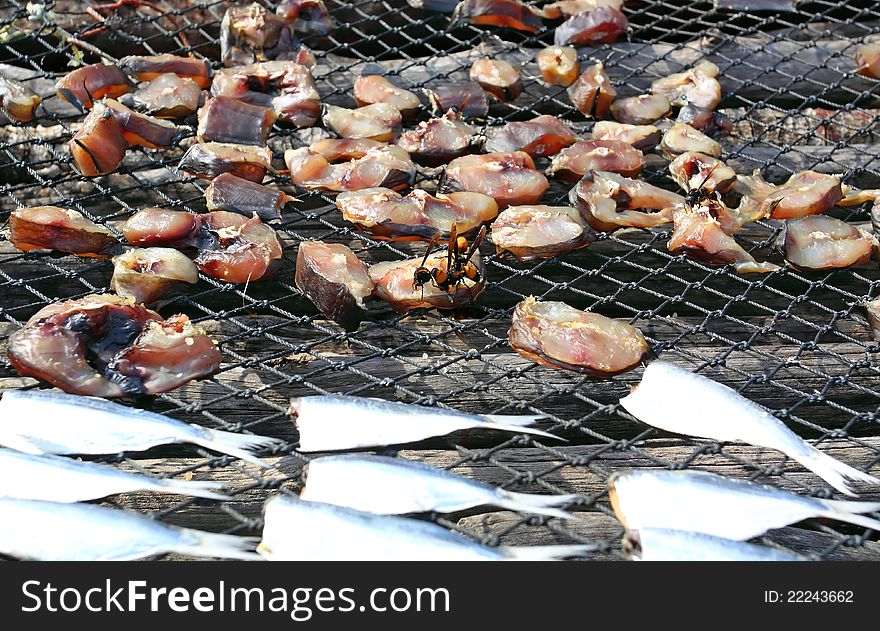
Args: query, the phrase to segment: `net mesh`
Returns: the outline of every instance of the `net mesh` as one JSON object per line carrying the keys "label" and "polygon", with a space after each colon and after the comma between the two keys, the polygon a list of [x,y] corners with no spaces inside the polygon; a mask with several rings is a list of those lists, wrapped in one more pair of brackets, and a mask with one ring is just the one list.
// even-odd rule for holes
{"label": "net mesh", "polygon": [[[618,558],[622,528],[612,516],[605,483],[615,469],[644,466],[705,469],[825,497],[830,492],[816,477],[774,451],[682,438],[646,428],[616,404],[640,378],[640,369],[606,382],[532,364],[510,352],[506,336],[514,304],[531,294],[626,319],[643,330],[654,354],[722,382],[769,408],[799,434],[843,461],[875,471],[880,454],[878,344],[873,341],[859,305],[880,292],[876,267],[810,273],[785,269],[767,276],[739,276],[729,268],[713,268],[667,251],[668,230],[630,231],[603,236],[591,247],[528,265],[486,254],[488,286],[475,306],[455,313],[424,311],[402,316],[376,302],[358,332],[346,333],[320,316],[292,282],[297,242],[314,239],[346,243],[367,263],[412,256],[424,246],[375,241],[342,222],[331,195],[302,193],[276,226],[285,244],[285,267],[276,279],[240,286],[203,278],[193,290],[162,308],[163,315],[184,311],[217,339],[225,361],[219,374],[150,400],[132,403],[210,427],[275,436],[289,441],[267,471],[191,448],[163,448],[113,459],[132,469],[168,476],[226,480],[234,498],[224,503],[124,495],[113,502],[152,513],[166,522],[241,534],[259,533],[261,502],[278,488],[298,491],[306,458],[295,452],[297,433],[285,411],[289,397],[336,392],[500,414],[545,413],[543,427],[569,440],[565,443],[522,436],[458,435],[409,447],[400,454],[520,492],[576,493],[579,522],[484,510],[429,518],[489,545],[586,542],[599,545],[587,558]],[[719,108],[733,118],[736,130],[722,141],[725,160],[743,174],[757,168],[774,183],[803,168],[842,174],[847,184],[880,188],[880,146],[876,144],[879,83],[856,76],[852,59],[859,43],[880,31],[880,11],[874,2],[801,2],[796,9],[757,13],[719,9],[709,3],[627,2],[631,31],[624,41],[581,50],[580,58],[603,60],[621,96],[642,93],[651,81],[708,58],[719,66],[724,98]],[[77,63],[130,54],[191,53],[218,62],[218,26],[229,3],[162,0],[95,5],[63,0],[41,4],[0,0],[0,60],[3,72],[22,80],[46,99],[38,125],[17,125],[0,117],[0,207],[4,220],[15,206],[51,204],[72,207],[109,226],[150,205],[204,211],[204,183],[175,170],[182,151],[131,150],[116,174],[84,179],[73,168],[65,146],[83,117],[54,95],[53,82]],[[326,0],[338,26],[329,35],[304,38],[319,59],[313,74],[323,101],[352,107],[351,85],[363,73],[380,73],[415,89],[439,82],[464,80],[472,61],[483,54],[523,64],[525,91],[514,103],[493,105],[485,130],[550,112],[580,132],[593,125],[572,107],[564,89],[540,84],[532,57],[552,40],[552,23],[536,34],[451,23],[448,15],[411,8],[403,2]],[[47,303],[107,290],[110,264],[41,253],[22,254],[0,242],[1,341]],[[878,557],[878,532],[812,521],[765,536],[762,541],[824,558]],[[737,236],[757,259],[779,262],[779,226],[759,222]],[[308,140],[300,131],[275,128],[269,143],[276,156]],[[663,160],[649,158],[643,178],[672,190]],[[0,367],[0,387],[34,387],[6,363]],[[544,203],[566,204],[567,186],[553,183]],[[855,224],[868,220],[867,207],[833,211]],[[438,171],[420,168],[417,186],[436,186]],[[278,174],[274,183],[292,192],[289,180]]]}

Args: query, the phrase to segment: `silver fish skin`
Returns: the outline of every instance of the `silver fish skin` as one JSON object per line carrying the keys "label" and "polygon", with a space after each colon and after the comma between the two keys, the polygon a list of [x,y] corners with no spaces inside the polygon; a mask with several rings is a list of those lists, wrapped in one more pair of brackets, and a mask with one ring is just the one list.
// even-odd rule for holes
{"label": "silver fish skin", "polygon": [[531,434],[559,440],[565,440],[541,430],[523,427],[545,417],[541,415],[512,416],[508,415],[478,415],[457,411],[371,398],[340,395],[320,395],[291,399],[290,413],[294,418],[300,435],[299,452],[331,451],[401,444],[449,434],[459,430],[480,428]]}
{"label": "silver fish skin", "polygon": [[220,431],[182,422],[162,415],[129,407],[97,398],[38,390],[7,390],[0,401],[0,445],[33,454],[113,454],[128,451],[140,451],[159,445],[179,443],[191,443],[238,458],[264,467],[268,465],[253,455],[251,451],[285,444],[278,439]]}
{"label": "silver fish skin", "polygon": [[50,561],[120,561],[141,559],[167,553],[177,553],[200,557],[260,560],[253,550],[256,542],[253,538],[211,533],[167,525],[139,514],[88,504],[73,504],[13,499],[0,499],[0,553],[20,559]]}
{"label": "silver fish skin", "polygon": [[807,561],[805,557],[793,553],[764,546],[693,532],[659,528],[643,528],[625,533],[622,543],[622,548],[630,560],[643,561]]}
{"label": "silver fish skin", "polygon": [[70,503],[102,498],[114,494],[138,491],[153,491],[222,500],[230,497],[215,491],[224,485],[220,483],[156,478],[120,470],[108,465],[81,461],[59,456],[30,454],[0,447],[0,498],[28,499]]}
{"label": "silver fish skin", "polygon": [[848,480],[856,480],[880,486],[880,479],[839,461],[815,448],[791,431],[785,424],[762,407],[746,398],[727,386],[667,362],[655,361],[647,366],[640,384],[628,395],[620,400],[620,404],[630,413],[644,423],[668,431],[685,435],[722,441],[735,441],[778,450],[797,461],[844,494],[855,496]]}
{"label": "silver fish skin", "polygon": [[609,495],[616,516],[627,529],[638,530],[648,527],[693,531],[724,538],[742,541],[756,537],[771,529],[783,527],[809,518],[828,518],[880,531],[880,520],[861,514],[880,511],[880,502],[866,502],[829,500],[797,495],[771,486],[733,479],[702,471],[634,470],[623,473],[615,472],[608,480]]}
{"label": "silver fish skin", "polygon": [[340,561],[488,561],[511,560],[551,560],[583,554],[596,548],[589,545],[567,545],[524,547],[490,547],[477,543],[430,522],[401,517],[378,515],[337,506],[276,495],[265,503],[263,536],[257,550],[265,559],[283,561],[301,560]]}
{"label": "silver fish skin", "polygon": [[562,495],[550,496],[519,493],[481,483],[426,464],[392,457],[355,454],[345,454],[318,458],[310,461],[306,471],[306,484],[299,497],[304,500],[332,504],[378,514],[400,514],[424,512],[454,512],[478,506],[491,505],[510,510],[534,513],[565,519],[575,519],[573,515],[557,507],[577,500],[577,495]]}

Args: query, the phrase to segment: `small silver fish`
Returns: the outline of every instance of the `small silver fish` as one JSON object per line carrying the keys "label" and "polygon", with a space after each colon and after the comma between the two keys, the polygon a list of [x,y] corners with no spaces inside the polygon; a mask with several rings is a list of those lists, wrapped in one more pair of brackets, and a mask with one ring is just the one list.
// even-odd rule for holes
{"label": "small silver fish", "polygon": [[223,500],[230,497],[214,491],[222,487],[223,483],[156,478],[120,470],[108,465],[81,461],[59,456],[30,454],[0,447],[0,498],[28,499],[69,503],[102,498],[113,494],[140,491],[154,491]]}
{"label": "small silver fish", "polygon": [[52,561],[119,561],[139,559],[172,552],[201,557],[260,560],[252,550],[256,542],[254,538],[204,532],[167,525],[142,515],[90,504],[73,504],[13,499],[0,499],[0,553],[20,559]]}
{"label": "small silver fish", "polygon": [[300,435],[299,452],[330,451],[401,444],[449,434],[459,430],[481,428],[537,435],[558,440],[565,440],[541,430],[523,427],[545,417],[541,415],[512,416],[508,415],[476,415],[459,411],[362,397],[338,395],[292,398],[289,412],[293,416]]}
{"label": "small silver fish", "polygon": [[179,443],[191,443],[254,463],[264,467],[268,465],[253,455],[250,451],[282,445],[283,441],[273,438],[214,430],[97,398],[37,390],[7,390],[0,401],[0,444],[24,452],[34,454],[112,454],[128,451],[140,451],[159,445]]}
{"label": "small silver fish", "polygon": [[647,366],[640,384],[627,396],[620,400],[621,406],[644,423],[675,433],[723,441],[738,441],[761,447],[777,449],[800,463],[843,493],[855,496],[847,480],[857,480],[873,484],[880,484],[880,479],[839,461],[820,451],[793,433],[785,424],[762,407],[744,397],[729,387],[667,362],[655,361]]}
{"label": "small silver fish", "polygon": [[584,554],[596,548],[590,545],[566,545],[523,547],[490,547],[477,543],[430,522],[394,516],[382,516],[337,506],[276,495],[268,500],[264,507],[264,526],[262,540],[257,549],[260,554],[271,560],[437,561],[551,560]]}
{"label": "small silver fish", "polygon": [[653,561],[807,561],[805,557],[793,553],[759,545],[717,537],[701,533],[661,528],[643,528],[626,532],[622,541],[622,549],[630,560]]}
{"label": "small silver fish", "polygon": [[698,532],[735,540],[746,540],[760,535],[771,529],[783,527],[810,518],[829,518],[880,531],[880,520],[861,514],[880,510],[880,502],[838,501],[801,496],[766,485],[761,485],[701,471],[634,470],[625,473],[615,472],[608,480],[610,499],[616,515],[626,528],[640,530],[646,527],[665,528]]}
{"label": "small silver fish", "polygon": [[390,457],[346,454],[317,458],[308,463],[306,473],[306,484],[300,495],[300,499],[331,504],[379,514],[401,514],[433,511],[440,512],[454,512],[477,506],[491,505],[510,510],[536,513],[564,519],[575,519],[573,515],[556,507],[574,502],[578,495],[560,495],[552,496],[518,493],[481,483],[426,464]]}

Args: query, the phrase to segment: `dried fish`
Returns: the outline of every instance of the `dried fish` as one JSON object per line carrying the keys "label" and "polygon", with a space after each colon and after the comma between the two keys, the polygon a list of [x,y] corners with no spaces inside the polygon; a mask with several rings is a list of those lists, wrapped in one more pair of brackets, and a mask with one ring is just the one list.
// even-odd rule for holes
{"label": "dried fish", "polygon": [[739,176],[734,190],[744,195],[740,207],[743,211],[753,208],[756,215],[770,217],[774,219],[784,219],[824,213],[828,211],[844,198],[839,176],[823,174],[813,171],[805,171],[793,174],[784,184],[777,186],[767,183],[756,169],[752,176]]}
{"label": "dried fish", "polygon": [[543,17],[547,19],[557,19],[563,17],[571,17],[581,13],[594,10],[601,7],[607,7],[620,10],[624,4],[623,0],[561,0],[541,6]]}
{"label": "dried fish", "polygon": [[215,142],[248,145],[265,146],[276,116],[272,109],[258,105],[253,105],[230,97],[216,96],[209,99],[199,111],[197,134],[199,142]]}
{"label": "dried fish", "polygon": [[724,114],[689,103],[680,109],[676,120],[677,122],[686,124],[710,136],[717,136],[733,132],[733,122],[729,117]]}
{"label": "dried fish", "polygon": [[701,471],[634,470],[623,473],[616,472],[608,479],[609,493],[616,516],[626,528],[639,530],[646,527],[685,530],[741,541],[760,536],[770,529],[779,528],[807,519],[819,517],[833,519],[876,530],[880,529],[880,520],[859,514],[880,510],[880,502],[840,501],[801,496],[766,485],[761,485]]}
{"label": "dried fish", "polygon": [[[794,433],[781,421],[766,410],[729,387],[668,362],[656,361],[648,364],[640,383],[620,403],[629,413],[647,424],[675,433],[727,442],[734,441],[778,450],[800,463],[843,493],[854,496],[849,479],[880,485],[879,479],[839,461],[815,448]],[[683,397],[687,398],[688,406],[679,405]]]}
{"label": "dried fish", "polygon": [[799,268],[813,270],[842,268],[867,264],[880,246],[876,237],[868,232],[835,218],[823,215],[814,215],[789,219],[786,223],[784,244],[787,261]]}
{"label": "dried fish", "polygon": [[162,246],[168,244],[178,247],[192,247],[199,231],[200,221],[197,215],[192,213],[163,208],[147,208],[139,211],[130,217],[123,225],[121,229],[124,236],[129,244],[141,247]]}
{"label": "dried fish", "polygon": [[855,55],[856,73],[875,79],[880,78],[880,44],[865,43],[859,46]]}
{"label": "dried fish", "polygon": [[615,140],[601,140],[591,139],[580,141],[561,151],[555,156],[547,170],[547,174],[562,178],[567,181],[576,182],[591,171],[597,170],[618,173],[627,177],[635,177],[641,172],[645,163],[643,153],[631,145]]}
{"label": "dried fish", "polygon": [[867,316],[873,339],[876,341],[880,342],[880,297],[867,301],[861,305],[863,307]]}
{"label": "dried fish", "polygon": [[402,122],[401,112],[394,106],[388,103],[377,103],[355,109],[348,109],[331,105],[324,105],[322,123],[342,138],[367,139],[385,142],[390,142],[394,140],[400,131]]}
{"label": "dried fish", "polygon": [[587,68],[566,91],[572,103],[582,114],[597,119],[603,118],[608,112],[617,95],[616,90],[611,83],[609,78],[605,72],[603,63],[599,62]]}
{"label": "dried fish", "polygon": [[[684,205],[685,198],[640,180],[626,178],[611,172],[594,171],[584,176],[569,193],[570,203],[578,209],[587,222],[594,230],[608,232],[625,227],[651,228],[671,221],[673,212]],[[659,212],[644,212],[644,210],[654,210]]]}
{"label": "dried fish", "polygon": [[752,544],[695,532],[671,529],[646,527],[635,530],[627,531],[622,541],[623,552],[632,560],[645,561],[807,561],[805,557],[778,549]]}
{"label": "dried fish", "polygon": [[610,107],[611,114],[618,122],[635,125],[649,125],[667,116],[671,111],[671,105],[668,99],[662,95],[647,94],[616,100]]}
{"label": "dried fish", "polygon": [[528,121],[516,121],[508,123],[486,143],[486,150],[490,152],[500,152],[523,151],[534,157],[549,157],[575,142],[578,138],[570,128],[553,116],[541,115]]}
{"label": "dried fish", "polygon": [[669,172],[678,185],[687,193],[694,192],[724,194],[731,190],[736,181],[737,173],[723,162],[705,154],[690,151],[680,154],[669,166]]}
{"label": "dried fish", "polygon": [[405,116],[412,116],[419,110],[421,103],[417,95],[393,84],[381,75],[361,75],[355,82],[353,96],[359,106],[365,106],[377,103],[387,103],[395,107]]}
{"label": "dried fish", "polygon": [[340,244],[330,244],[319,241],[305,241],[299,245],[296,263],[295,281],[296,285],[321,313],[347,330],[356,330],[365,314],[364,301],[373,293],[373,282],[366,267],[347,246]]}
{"label": "dried fish", "polygon": [[0,499],[0,553],[17,558],[42,561],[118,561],[142,559],[168,553],[176,553],[199,557],[253,560],[260,558],[252,552],[254,543],[251,538],[232,535],[218,534],[168,525],[140,514],[94,505],[77,503],[73,504],[13,499]]}
{"label": "dried fish", "polygon": [[477,82],[465,82],[461,83],[443,84],[423,89],[432,107],[432,115],[440,116],[452,109],[464,119],[477,118],[483,118],[488,114],[489,106],[486,92]]}
{"label": "dried fish", "polygon": [[722,152],[721,145],[701,132],[683,123],[675,123],[663,136],[659,148],[665,155],[671,159],[675,156],[689,152],[696,152],[718,158]]}
{"label": "dried fish", "polygon": [[253,104],[272,108],[280,120],[288,122],[298,127],[312,127],[317,121],[321,109],[320,98],[308,68],[301,64],[293,61],[271,61],[249,65],[224,69],[219,71],[214,78],[210,93],[215,96],[226,96]]}
{"label": "dried fish", "polygon": [[460,19],[467,20],[470,24],[511,28],[518,30],[532,33],[536,33],[542,27],[541,13],[532,7],[524,4],[518,0],[462,0],[455,9],[452,20],[454,22]]}
{"label": "dried fish", "polygon": [[229,173],[223,173],[212,180],[205,192],[206,205],[209,211],[226,211],[235,212],[249,218],[255,214],[264,222],[280,219],[281,215],[281,209],[294,198],[275,188],[243,179]]}
{"label": "dried fish", "polygon": [[213,74],[210,64],[207,60],[194,57],[185,57],[169,54],[163,54],[152,56],[126,56],[117,63],[120,68],[140,81],[152,81],[165,74],[170,73],[182,78],[190,79],[201,88],[208,88],[211,84]]}
{"label": "dried fish", "polygon": [[425,512],[455,512],[478,506],[495,506],[504,509],[545,515],[562,519],[574,519],[573,515],[559,508],[577,500],[577,495],[543,495],[519,493],[481,483],[420,462],[382,456],[354,454],[344,454],[321,457],[310,461],[305,471],[306,483],[300,494],[300,499],[345,507],[366,512],[389,515]]}
{"label": "dried fish", "polygon": [[590,46],[615,42],[629,30],[629,22],[625,15],[615,8],[604,6],[579,13],[571,17],[557,27],[554,32],[554,44],[560,46],[566,45],[583,46]]}
{"label": "dried fish", "polygon": [[714,110],[721,100],[721,89],[720,84],[716,78],[719,72],[719,68],[711,62],[704,60],[684,72],[674,74],[655,80],[652,84],[652,92],[667,97],[673,106],[685,106],[692,104],[710,110]]}
{"label": "dried fish", "polygon": [[189,116],[197,111],[201,97],[201,88],[191,79],[179,77],[171,72],[159,76],[151,81],[144,87],[133,93],[126,94],[119,98],[119,102],[136,111],[160,118],[183,118]]}
{"label": "dried fish", "polygon": [[501,209],[510,205],[536,204],[549,186],[545,176],[536,170],[534,162],[528,154],[520,151],[463,156],[452,161],[446,167],[443,183],[447,190],[457,190],[478,192],[493,197]]}
{"label": "dried fish", "polygon": [[618,141],[628,144],[641,151],[646,152],[652,149],[660,142],[662,135],[660,129],[652,125],[632,125],[609,121],[597,121],[592,130],[592,138],[598,140],[611,140]]}
{"label": "dried fish", "polygon": [[0,75],[0,108],[11,121],[26,123],[34,120],[36,110],[42,101],[41,97],[23,83]]}
{"label": "dried fish", "polygon": [[369,273],[375,285],[374,295],[386,301],[396,312],[403,313],[419,308],[458,309],[471,305],[485,288],[485,268],[478,251],[470,261],[479,272],[479,280],[466,278],[449,289],[440,288],[434,283],[427,283],[418,287],[414,281],[416,271],[420,268],[435,269],[447,273],[447,254],[438,252],[428,256],[395,261],[376,263],[369,268]]}
{"label": "dried fish", "polygon": [[434,118],[426,122],[420,122],[416,128],[403,133],[397,144],[408,153],[416,162],[430,166],[437,166],[446,163],[455,158],[466,154],[482,142],[482,137],[477,129],[461,121],[460,115],[454,110],[450,110],[440,118]]}
{"label": "dried fish", "polygon": [[75,106],[82,111],[93,108],[94,102],[106,97],[114,98],[135,90],[135,86],[118,66],[97,63],[81,67],[67,74],[57,82],[56,89],[59,97]]}
{"label": "dried fish", "polygon": [[246,6],[231,6],[227,9],[221,22],[220,33],[221,61],[227,67],[232,67],[274,60],[295,60],[301,48],[301,44],[293,33],[291,25],[281,18],[271,14],[261,5],[256,2]]}
{"label": "dried fish", "polygon": [[491,226],[491,240],[499,252],[507,251],[521,261],[529,261],[539,258],[550,258],[588,245],[595,240],[595,235],[585,224],[578,210],[570,207],[542,206],[511,206],[501,212]]}
{"label": "dried fish", "polygon": [[720,203],[711,200],[707,200],[693,208],[679,207],[673,213],[674,228],[667,246],[669,251],[678,254],[683,253],[714,266],[732,264],[738,273],[768,273],[778,270],[779,266],[767,262],[759,263],[735,241],[733,237],[727,234],[718,220]]}
{"label": "dried fish", "polygon": [[609,377],[634,368],[643,360],[648,350],[647,343],[639,330],[631,325],[592,312],[578,310],[562,302],[550,301],[538,301],[532,296],[516,304],[508,337],[510,345],[518,354],[538,364],[575,371],[594,377]]}
{"label": "dried fish", "polygon": [[569,46],[550,46],[541,50],[536,56],[538,68],[544,81],[551,85],[570,86],[578,77],[580,73],[576,48]]}
{"label": "dried fish", "polygon": [[271,169],[271,151],[266,147],[209,142],[210,143],[196,143],[190,146],[181,159],[178,168],[202,179],[212,179],[223,173],[230,173],[238,177],[258,183],[262,181],[267,171]]}
{"label": "dried fish", "polygon": [[103,99],[100,104],[109,109],[121,128],[123,136],[128,146],[140,146],[148,148],[170,148],[175,146],[190,132],[187,128],[175,125],[169,121],[156,118],[133,111],[120,103],[112,99]]}
{"label": "dried fish", "polygon": [[263,537],[257,549],[266,559],[280,561],[353,561],[440,561],[552,560],[584,554],[595,547],[588,545],[563,545],[516,547],[488,547],[454,533],[434,523],[394,516],[376,515],[334,505],[295,499],[277,495],[267,500],[263,513],[264,522]]}
{"label": "dried fish", "polygon": [[441,238],[447,238],[454,225],[459,235],[466,236],[476,233],[482,225],[494,219],[498,213],[498,205],[492,197],[476,192],[456,192],[432,195],[421,189],[416,189],[404,197],[392,190],[385,188],[370,188],[357,191],[339,193],[335,204],[346,220],[375,237],[396,240],[430,240],[440,232]]}
{"label": "dried fish", "polygon": [[0,498],[49,501],[67,503],[86,501],[121,493],[144,491],[179,494],[210,499],[226,500],[230,497],[216,492],[225,485],[221,482],[206,482],[153,477],[125,471],[106,465],[57,456],[31,454],[10,449],[0,448]]}
{"label": "dried fish", "polygon": [[324,34],[329,33],[335,25],[323,0],[282,0],[278,5],[276,13],[280,18],[291,24],[294,30],[298,32]]}
{"label": "dried fish", "polygon": [[543,415],[479,415],[453,410],[371,398],[339,395],[325,395],[292,398],[289,411],[299,432],[299,450],[303,452],[334,451],[409,443],[468,429],[483,429],[528,434],[557,439],[554,435],[537,429],[526,427],[543,418]]}
{"label": "dried fish", "polygon": [[153,304],[164,298],[180,292],[188,285],[198,283],[198,269],[194,263],[182,253],[172,248],[156,247],[148,248],[133,248],[113,258],[114,271],[109,286],[119,297],[131,299],[138,303]]}
{"label": "dried fish", "polygon": [[376,187],[384,187],[394,189],[405,188],[414,180],[415,166],[406,151],[395,145],[389,145],[366,139],[325,139],[306,147],[286,151],[284,157],[294,184],[307,190],[347,191]]}
{"label": "dried fish", "polygon": [[84,120],[82,126],[68,143],[68,148],[78,171],[87,178],[114,172],[121,164],[124,159],[128,144],[121,126],[110,108],[102,101],[98,101]]}
{"label": "dried fish", "polygon": [[470,71],[470,79],[476,82],[485,90],[500,101],[513,101],[522,93],[523,85],[519,70],[509,63],[503,60],[485,57],[473,62]]}
{"label": "dried fish", "polygon": [[93,222],[76,210],[50,206],[18,208],[9,215],[9,240],[13,246],[22,251],[43,250],[66,252],[80,256],[106,258],[118,247],[118,240],[110,230]]}
{"label": "dried fish", "polygon": [[[156,394],[171,390],[196,378],[212,374],[219,369],[221,357],[212,340],[200,329],[192,325],[186,315],[178,314],[165,321],[156,313],[130,300],[111,295],[90,295],[83,298],[53,303],[39,311],[9,337],[8,358],[19,374],[40,379],[71,393],[108,397],[136,394]],[[17,446],[0,440],[5,446]]]}
{"label": "dried fish", "polygon": [[178,444],[192,444],[241,459],[263,467],[269,466],[252,452],[281,446],[283,441],[268,437],[214,430],[194,424],[190,424],[159,414],[100,399],[43,390],[6,390],[0,402],[0,444],[30,454],[116,454],[124,452],[143,451],[159,445]]}

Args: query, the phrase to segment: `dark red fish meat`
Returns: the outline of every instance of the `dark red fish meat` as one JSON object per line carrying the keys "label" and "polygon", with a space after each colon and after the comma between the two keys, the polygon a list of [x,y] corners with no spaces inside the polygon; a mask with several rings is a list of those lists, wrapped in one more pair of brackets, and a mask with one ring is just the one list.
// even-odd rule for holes
{"label": "dark red fish meat", "polygon": [[207,60],[193,57],[185,57],[169,54],[161,54],[152,56],[128,56],[123,58],[118,62],[118,66],[127,73],[141,81],[152,81],[162,75],[170,73],[182,78],[190,79],[201,88],[208,88],[211,84],[213,73],[210,64]]}
{"label": "dark red fish meat", "polygon": [[114,172],[123,161],[128,145],[124,132],[113,112],[104,102],[98,102],[85,118],[81,127],[68,143],[69,150],[78,171],[87,178]]}
{"label": "dark red fish meat", "polygon": [[553,116],[541,115],[528,121],[516,121],[508,123],[486,143],[486,151],[493,152],[523,151],[534,157],[548,157],[554,155],[566,147],[574,143],[578,138],[570,128]]}
{"label": "dark red fish meat", "polygon": [[135,90],[135,86],[118,66],[97,63],[81,67],[67,74],[56,83],[56,89],[59,97],[72,104],[81,110],[91,109],[95,102],[105,97],[114,98]]}
{"label": "dark red fish meat", "polygon": [[348,247],[342,244],[331,244],[320,241],[305,241],[299,245],[296,263],[295,284],[323,315],[349,331],[357,329],[366,312],[364,301],[373,293],[374,285],[367,268]]}
{"label": "dark red fish meat", "polygon": [[276,116],[272,109],[258,105],[253,105],[230,97],[216,96],[209,99],[199,111],[197,134],[199,142],[215,142],[248,145],[265,146]]}
{"label": "dark red fish meat", "polygon": [[323,0],[281,0],[276,10],[276,14],[283,20],[291,24],[292,28],[298,32],[324,34],[329,33],[335,25]]}
{"label": "dark red fish meat", "polygon": [[462,0],[457,6],[453,15],[453,22],[457,19],[463,19],[475,25],[480,25],[512,28],[517,30],[535,33],[542,27],[541,12],[517,0]]}
{"label": "dark red fish meat", "polygon": [[38,378],[71,393],[103,397],[117,397],[129,395],[153,395],[172,390],[194,379],[212,374],[219,369],[222,358],[213,341],[201,328],[195,326],[182,314],[163,320],[159,314],[127,299],[107,294],[54,303],[37,312],[22,328],[10,335],[7,352],[11,363],[21,375]]}
{"label": "dark red fish meat", "polygon": [[610,7],[599,7],[592,10],[579,13],[571,17],[556,28],[554,34],[554,43],[558,46],[570,45],[579,46],[590,46],[615,42],[629,30],[629,22],[625,15],[617,9]]}
{"label": "dark red fish meat", "polygon": [[9,216],[9,240],[14,247],[25,252],[33,250],[47,250],[71,253],[79,256],[104,258],[111,255],[118,245],[118,240],[110,230],[93,222],[76,210],[50,206],[15,209]]}
{"label": "dark red fish meat", "polygon": [[487,94],[477,82],[465,82],[450,84],[442,84],[423,89],[432,107],[432,114],[436,116],[442,116],[451,109],[460,115],[464,119],[476,118],[481,119],[487,116],[489,108]]}

